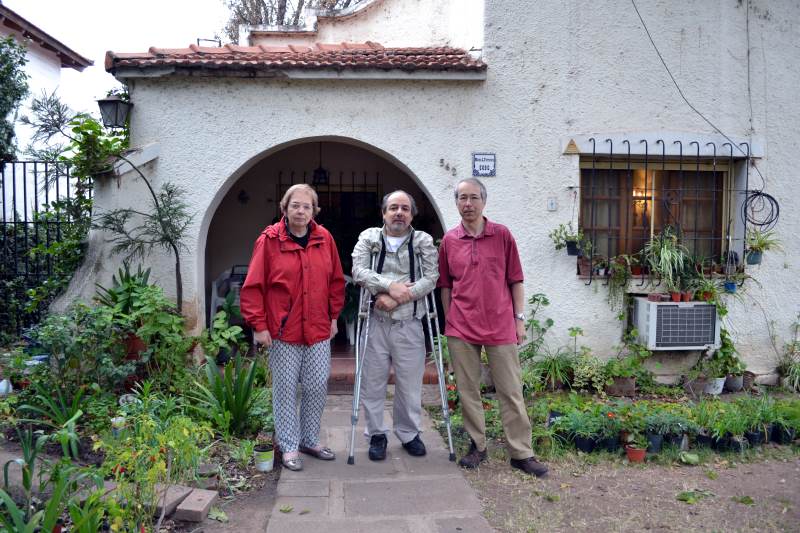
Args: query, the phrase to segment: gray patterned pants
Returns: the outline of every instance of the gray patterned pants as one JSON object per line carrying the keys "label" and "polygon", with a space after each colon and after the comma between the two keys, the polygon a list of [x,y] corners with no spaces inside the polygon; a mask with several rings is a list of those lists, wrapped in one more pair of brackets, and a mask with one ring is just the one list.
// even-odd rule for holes
{"label": "gray patterned pants", "polygon": [[400,322],[382,318],[373,314],[370,318],[368,345],[365,351],[362,371],[361,392],[361,404],[364,410],[366,422],[366,430],[369,436],[388,432],[383,419],[390,365],[394,366],[396,383],[393,407],[394,433],[402,443],[407,443],[421,432],[421,391],[426,357],[424,333],[421,320],[413,319]]}
{"label": "gray patterned pants", "polygon": [[[300,445],[311,448],[316,447],[319,443],[320,421],[326,403],[327,383],[330,371],[331,345],[328,339],[309,346],[285,343],[274,339],[269,352],[269,362],[273,380],[273,408],[278,445],[282,452],[296,452]],[[302,395],[298,414],[297,396],[298,384],[302,384]]]}

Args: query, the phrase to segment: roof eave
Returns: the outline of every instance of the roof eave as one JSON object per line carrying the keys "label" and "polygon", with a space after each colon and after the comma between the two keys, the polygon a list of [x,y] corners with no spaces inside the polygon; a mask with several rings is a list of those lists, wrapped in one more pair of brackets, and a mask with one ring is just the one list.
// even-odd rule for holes
{"label": "roof eave", "polygon": [[467,81],[481,81],[486,79],[486,70],[433,70],[421,69],[409,71],[398,69],[385,70],[379,69],[338,70],[326,69],[313,70],[307,69],[282,69],[286,76],[291,79],[336,79],[359,80],[434,80]]}
{"label": "roof eave", "polygon": [[6,26],[26,37],[45,49],[54,52],[58,57],[61,63],[61,68],[72,68],[78,71],[83,71],[86,67],[94,65],[92,61],[79,54],[36,26],[8,8],[0,4],[0,21]]}
{"label": "roof eave", "polygon": [[410,70],[392,69],[388,70],[380,69],[294,69],[276,68],[270,69],[248,68],[229,68],[221,69],[188,67],[160,66],[158,67],[123,67],[113,68],[108,71],[118,80],[137,78],[196,77],[241,78],[274,78],[311,80],[316,79],[330,80],[334,79],[349,80],[430,80],[453,81],[482,81],[486,79],[486,69],[478,70],[430,70],[424,69]]}

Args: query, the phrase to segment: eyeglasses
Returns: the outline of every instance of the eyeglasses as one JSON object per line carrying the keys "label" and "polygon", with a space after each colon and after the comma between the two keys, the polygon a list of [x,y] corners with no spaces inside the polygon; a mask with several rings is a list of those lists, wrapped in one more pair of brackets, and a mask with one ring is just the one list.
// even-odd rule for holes
{"label": "eyeglasses", "polygon": [[310,211],[314,208],[311,204],[295,202],[292,202],[287,206],[291,209],[297,211],[302,210],[306,211]]}

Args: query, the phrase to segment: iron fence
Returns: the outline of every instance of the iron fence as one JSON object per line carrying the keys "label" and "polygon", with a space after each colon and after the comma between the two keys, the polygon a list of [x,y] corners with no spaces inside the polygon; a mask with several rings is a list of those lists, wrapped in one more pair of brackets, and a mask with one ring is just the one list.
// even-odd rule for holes
{"label": "iron fence", "polygon": [[60,242],[64,233],[74,222],[69,209],[63,209],[64,201],[75,198],[76,180],[71,176],[69,165],[59,162],[37,161],[13,161],[0,164],[0,292],[0,333],[19,335],[23,329],[38,321],[43,309],[30,307],[27,303],[29,290],[39,286],[52,276],[54,267],[51,255],[38,252]]}

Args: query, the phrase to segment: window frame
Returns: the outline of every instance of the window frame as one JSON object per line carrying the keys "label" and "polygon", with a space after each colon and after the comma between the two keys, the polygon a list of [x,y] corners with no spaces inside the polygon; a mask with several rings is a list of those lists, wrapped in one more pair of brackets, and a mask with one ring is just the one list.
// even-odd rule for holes
{"label": "window frame", "polygon": [[[713,240],[711,247],[711,257],[706,258],[718,263],[728,247],[724,243],[736,240],[737,222],[734,216],[729,228],[727,222],[736,206],[732,205],[736,200],[735,185],[738,160],[734,161],[708,158],[687,156],[682,159],[673,157],[665,159],[654,159],[641,156],[623,157],[600,154],[596,156],[581,154],[578,169],[580,195],[576,199],[578,207],[578,227],[583,231],[588,239],[592,240],[592,232],[599,231],[599,224],[585,224],[584,215],[584,172],[593,170],[602,171],[620,171],[616,195],[589,195],[590,199],[605,201],[619,199],[617,224],[603,227],[601,231],[608,234],[608,239],[616,240],[617,244],[613,247],[621,254],[635,254],[641,252],[641,247],[635,248],[633,243],[639,240],[649,241],[659,230],[657,222],[661,215],[653,215],[653,206],[658,210],[660,188],[655,186],[655,172],[682,172],[688,175],[700,172],[715,172],[721,174],[721,197],[717,201],[721,203],[719,217],[708,229],[697,230],[693,233],[711,231]],[[631,188],[621,186],[625,171],[646,171],[649,193],[642,197],[645,204],[644,209],[650,212],[649,221],[650,227],[648,232],[638,235],[632,221],[635,200],[629,199],[627,194],[639,190],[631,180]],[[603,251],[595,248],[593,254],[604,256]],[[612,238],[614,229],[617,236]],[[696,195],[692,201],[698,201]],[[706,190],[720,190],[716,188]]]}

